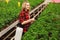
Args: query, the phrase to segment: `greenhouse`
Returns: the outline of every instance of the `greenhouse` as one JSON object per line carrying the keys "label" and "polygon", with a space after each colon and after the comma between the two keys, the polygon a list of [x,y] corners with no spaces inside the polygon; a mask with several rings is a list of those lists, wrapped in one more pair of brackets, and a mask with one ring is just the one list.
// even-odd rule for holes
{"label": "greenhouse", "polygon": [[60,40],[60,0],[0,0],[0,40]]}

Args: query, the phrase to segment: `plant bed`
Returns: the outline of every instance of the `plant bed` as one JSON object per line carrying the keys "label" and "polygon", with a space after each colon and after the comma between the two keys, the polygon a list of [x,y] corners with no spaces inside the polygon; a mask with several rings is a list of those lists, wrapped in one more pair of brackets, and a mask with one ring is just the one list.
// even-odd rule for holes
{"label": "plant bed", "polygon": [[30,26],[28,31],[26,32],[22,38],[22,40],[60,40],[60,4],[52,3],[50,3],[47,7],[41,14],[37,20]]}

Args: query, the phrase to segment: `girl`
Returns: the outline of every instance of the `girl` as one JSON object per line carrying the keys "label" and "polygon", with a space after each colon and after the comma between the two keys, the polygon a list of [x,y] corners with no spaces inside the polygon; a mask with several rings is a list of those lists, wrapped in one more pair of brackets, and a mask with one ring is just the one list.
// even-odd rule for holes
{"label": "girl", "polygon": [[22,10],[20,14],[19,15],[19,19],[20,25],[19,23],[20,27],[24,28],[23,29],[23,33],[27,32],[28,29],[31,23],[35,21],[35,19],[34,18],[30,19],[30,13],[29,15],[30,8],[30,4],[28,2],[24,2],[22,5]]}

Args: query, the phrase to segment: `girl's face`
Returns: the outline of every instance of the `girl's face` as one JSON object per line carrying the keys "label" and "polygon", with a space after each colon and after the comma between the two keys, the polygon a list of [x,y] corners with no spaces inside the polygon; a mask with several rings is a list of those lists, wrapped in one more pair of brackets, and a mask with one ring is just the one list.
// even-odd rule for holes
{"label": "girl's face", "polygon": [[28,3],[26,3],[26,9],[30,10],[28,9],[30,9],[30,4]]}

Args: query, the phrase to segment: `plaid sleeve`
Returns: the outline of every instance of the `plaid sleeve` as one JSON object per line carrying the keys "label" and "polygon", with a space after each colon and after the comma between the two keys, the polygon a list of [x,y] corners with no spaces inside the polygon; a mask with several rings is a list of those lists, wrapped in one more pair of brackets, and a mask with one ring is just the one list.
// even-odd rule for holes
{"label": "plaid sleeve", "polygon": [[21,24],[24,20],[24,13],[22,11],[19,16],[19,20]]}

